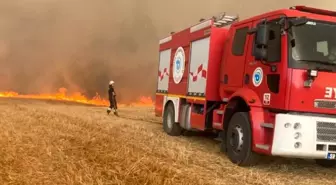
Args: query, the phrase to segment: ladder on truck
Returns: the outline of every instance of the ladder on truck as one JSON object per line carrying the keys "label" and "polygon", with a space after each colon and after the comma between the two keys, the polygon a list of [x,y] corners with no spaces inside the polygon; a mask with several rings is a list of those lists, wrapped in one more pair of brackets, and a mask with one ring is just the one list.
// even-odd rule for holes
{"label": "ladder on truck", "polygon": [[211,20],[213,21],[213,25],[217,27],[223,27],[228,26],[234,23],[235,22],[239,21],[239,17],[238,15],[234,16],[230,15],[226,15],[226,13],[224,12],[216,16],[211,16],[213,17],[209,19],[205,19],[201,18],[200,21],[201,22],[202,22],[206,21]]}
{"label": "ladder on truck", "polygon": [[[195,26],[194,26],[190,29],[194,29],[192,28],[197,27],[192,32],[208,26],[213,25],[216,27],[220,28],[222,27],[229,26],[235,22],[239,21],[239,16],[234,16],[226,15],[226,13],[224,12],[216,16],[211,16],[213,17],[206,19],[202,18],[198,21],[201,22]],[[176,33],[173,31],[169,34],[172,35]],[[160,44],[165,43],[162,40]]]}

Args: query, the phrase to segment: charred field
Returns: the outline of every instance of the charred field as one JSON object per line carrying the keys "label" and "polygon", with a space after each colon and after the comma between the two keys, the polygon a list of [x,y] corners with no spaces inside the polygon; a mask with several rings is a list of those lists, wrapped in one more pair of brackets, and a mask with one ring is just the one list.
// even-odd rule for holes
{"label": "charred field", "polygon": [[154,116],[152,108],[146,108],[124,107],[120,109],[120,118],[112,115],[107,116],[104,107],[98,107],[54,101],[19,99],[0,98],[0,139],[0,184],[158,184],[246,184],[336,184],[336,169],[326,169],[316,166],[313,161],[305,160],[274,158],[265,157],[261,164],[252,168],[243,168],[233,165],[219,150],[218,142],[205,137],[197,135],[176,137],[167,136],[163,131],[159,119]]}

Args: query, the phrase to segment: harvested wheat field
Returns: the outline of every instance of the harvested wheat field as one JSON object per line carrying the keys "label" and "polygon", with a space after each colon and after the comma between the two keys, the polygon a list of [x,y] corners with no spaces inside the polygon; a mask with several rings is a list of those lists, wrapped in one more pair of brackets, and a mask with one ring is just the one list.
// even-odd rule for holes
{"label": "harvested wheat field", "polygon": [[207,184],[211,185],[224,184],[336,184],[336,169],[326,169],[316,166],[312,161],[279,159],[267,160],[255,168],[242,168],[231,164],[225,156],[219,152],[218,142],[201,136],[193,136],[171,137],[166,135],[162,130],[160,120],[153,115],[153,110],[148,108],[121,108],[120,113],[120,119],[112,115],[107,116],[104,107],[98,107],[50,101],[10,99],[0,99],[1,116],[0,133],[0,184],[127,184],[131,185],[140,184],[195,184]]}

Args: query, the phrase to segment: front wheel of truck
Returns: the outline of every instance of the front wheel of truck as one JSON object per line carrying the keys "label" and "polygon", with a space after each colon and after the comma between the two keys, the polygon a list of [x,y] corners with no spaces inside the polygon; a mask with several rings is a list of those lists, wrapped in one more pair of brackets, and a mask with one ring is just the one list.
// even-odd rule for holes
{"label": "front wheel of truck", "polygon": [[228,128],[226,132],[226,143],[227,155],[231,162],[240,166],[252,166],[258,163],[260,155],[252,151],[252,132],[251,125],[248,112],[236,112],[232,117],[229,123]]}

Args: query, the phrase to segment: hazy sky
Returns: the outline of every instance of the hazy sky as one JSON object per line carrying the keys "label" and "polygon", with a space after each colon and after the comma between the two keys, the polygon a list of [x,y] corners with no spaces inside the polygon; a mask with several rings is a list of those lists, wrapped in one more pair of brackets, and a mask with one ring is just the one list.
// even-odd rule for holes
{"label": "hazy sky", "polygon": [[172,0],[168,1],[158,0],[0,0],[0,91],[13,90],[23,93],[56,92],[59,87],[65,87],[72,91],[79,91],[91,96],[98,92],[105,96],[109,79],[115,80],[119,98],[126,100],[135,98],[139,95],[151,95],[155,92],[157,75],[158,49],[158,40],[166,36],[172,31],[177,31],[197,22],[202,17],[208,17],[224,11],[233,14],[238,14],[242,18],[278,8],[287,8],[292,5],[303,4],[323,8],[336,9],[336,1],[326,0],[322,3],[317,1],[307,0],[284,0],[280,1],[262,0],[258,1],[236,0],[229,1],[223,0]]}

